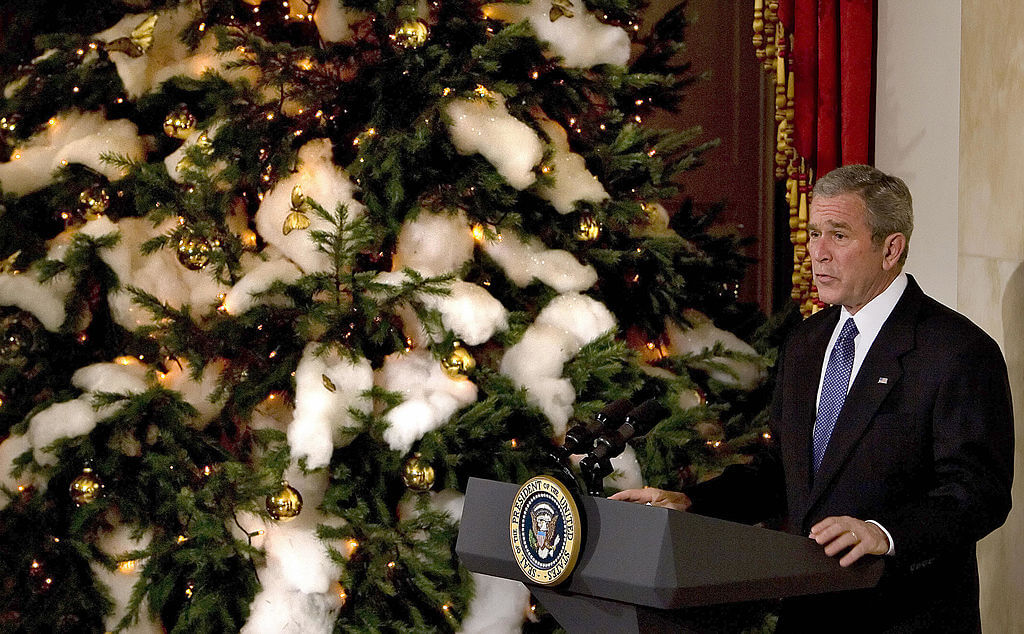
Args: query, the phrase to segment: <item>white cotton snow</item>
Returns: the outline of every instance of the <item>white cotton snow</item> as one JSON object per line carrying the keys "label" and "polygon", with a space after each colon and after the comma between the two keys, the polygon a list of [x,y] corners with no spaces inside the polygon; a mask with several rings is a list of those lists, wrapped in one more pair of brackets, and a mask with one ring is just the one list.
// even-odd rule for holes
{"label": "white cotton snow", "polygon": [[390,425],[384,434],[384,439],[392,449],[406,453],[425,434],[440,427],[460,408],[475,402],[477,395],[477,386],[467,379],[452,379],[445,374],[440,364],[427,350],[417,349],[404,354],[393,354],[386,357],[383,365],[376,373],[376,384],[384,389],[400,393],[404,398],[403,402],[386,413],[385,418]]}
{"label": "white cotton snow", "polygon": [[293,459],[305,458],[309,469],[324,467],[329,464],[334,447],[346,444],[345,431],[358,425],[349,409],[367,413],[372,409],[372,401],[363,394],[373,386],[373,371],[368,359],[362,358],[355,362],[335,351],[325,352],[319,356],[315,354],[318,344],[312,342],[306,346],[296,370],[296,387],[294,417],[288,428],[287,436]]}
{"label": "white cotton snow", "polygon": [[484,241],[482,246],[485,252],[501,266],[508,278],[518,286],[525,286],[537,279],[561,293],[586,290],[595,284],[598,278],[597,272],[592,266],[581,264],[569,251],[547,248],[538,239],[530,239],[527,243],[511,232],[507,232],[496,239]]}
{"label": "white cotton snow", "polygon": [[250,309],[257,305],[275,304],[279,301],[288,301],[287,298],[265,295],[259,296],[266,291],[276,282],[291,284],[300,278],[302,273],[294,263],[284,258],[278,258],[259,263],[246,273],[226,294],[222,304],[227,314],[234,316],[242,315]]}
{"label": "white cotton snow", "polygon": [[16,148],[10,161],[0,164],[0,184],[5,192],[21,196],[42,188],[51,182],[53,171],[68,163],[79,163],[87,166],[113,182],[125,176],[123,168],[102,161],[101,155],[110,153],[140,160],[145,156],[147,145],[134,123],[126,119],[107,120],[103,112],[84,112],[70,110],[54,116],[54,123],[32,137],[22,146]]}
{"label": "white cotton snow", "polygon": [[474,582],[475,592],[460,630],[464,634],[515,634],[520,632],[529,607],[530,593],[526,586],[517,581],[475,573],[471,573]]}
{"label": "white cotton snow", "polygon": [[3,97],[8,100],[13,98],[23,88],[28,84],[29,76],[26,74],[6,84],[3,89]]}
{"label": "white cotton snow", "polygon": [[453,142],[460,154],[467,155],[478,153],[491,163],[499,173],[513,187],[521,190],[530,186],[537,179],[533,170],[543,157],[543,144],[534,130],[508,112],[503,96],[497,93],[490,93],[493,98],[456,99],[447,106],[446,112],[450,120],[449,129]]}
{"label": "white cotton snow", "polygon": [[[522,583],[471,572],[474,583],[474,597],[469,606],[460,631],[466,634],[519,633],[529,606],[529,592]],[[448,514],[455,523],[461,520],[465,496],[457,491],[446,489],[441,491],[428,493],[431,508]],[[414,518],[418,513],[415,505],[417,496],[405,496],[398,506],[398,517],[404,520]]]}
{"label": "white cotton snow", "polygon": [[[437,310],[441,316],[443,326],[452,332],[468,345],[478,345],[487,341],[497,332],[507,329],[508,310],[483,287],[461,280],[453,280],[448,285],[449,295],[416,294],[416,299],[428,308]],[[402,306],[396,311],[403,323],[403,331],[414,344],[425,345],[430,339],[414,311],[409,306]],[[402,271],[380,273],[375,279],[378,284],[399,285],[408,278]]]}
{"label": "white cotton snow", "polygon": [[[109,55],[115,66],[129,97],[134,99],[158,87],[160,83],[176,75],[199,79],[205,71],[215,71],[229,78],[238,78],[246,73],[240,69],[226,69],[229,62],[241,60],[241,54],[236,51],[216,53],[216,39],[211,30],[201,41],[196,50],[191,50],[180,39],[180,32],[189,25],[199,9],[195,2],[183,4],[175,9],[159,12],[153,32],[152,45],[146,53],[134,58],[122,52],[114,51]],[[152,14],[128,14],[112,27],[93,36],[97,41],[110,42],[121,37],[127,37]]]}
{"label": "white cotton snow", "polygon": [[250,614],[245,626],[240,630],[242,634],[328,634],[333,631],[334,622],[342,605],[340,597],[334,593],[316,593],[308,594],[291,588],[288,583],[267,567],[260,572],[261,588],[250,605]]}
{"label": "white cotton snow", "polygon": [[333,163],[331,141],[327,139],[315,139],[305,144],[298,152],[299,165],[297,172],[279,181],[265,196],[255,216],[256,229],[266,242],[275,247],[307,273],[331,271],[334,267],[327,254],[319,251],[310,234],[313,230],[332,231],[331,226],[311,210],[307,215],[310,223],[306,229],[296,229],[285,235],[283,231],[285,220],[292,211],[291,204],[293,187],[299,186],[304,196],[312,199],[326,210],[333,214],[339,204],[347,208],[346,218],[349,223],[363,214],[364,206],[353,198],[356,188],[345,171]]}
{"label": "white cotton snow", "polygon": [[206,365],[198,380],[193,379],[191,367],[186,360],[179,359],[170,363],[167,371],[161,378],[160,382],[165,388],[178,392],[184,401],[190,404],[197,410],[197,414],[187,423],[193,428],[203,430],[220,413],[226,401],[227,393],[221,393],[219,397],[212,401],[217,389],[220,375],[224,370],[227,363],[224,359],[217,359]]}
{"label": "white cotton snow", "polygon": [[78,369],[72,376],[71,382],[76,387],[86,392],[137,393],[144,392],[148,388],[145,381],[146,367],[141,363],[133,360],[120,363],[107,362],[91,364]]}
{"label": "white cotton snow", "polygon": [[275,526],[276,530],[268,531],[265,543],[268,557],[268,566],[279,569],[282,578],[291,588],[306,594],[325,593],[329,591],[332,582],[337,579],[341,572],[340,566],[331,559],[325,545],[316,535],[315,531],[300,527],[294,528],[285,523]]}
{"label": "white cotton snow", "polygon": [[552,170],[553,184],[538,187],[538,194],[550,202],[560,214],[570,213],[577,201],[597,203],[609,198],[609,195],[599,180],[586,167],[583,157],[571,151],[566,131],[557,123],[549,119],[539,119],[538,122],[551,141],[554,151],[549,163]]}
{"label": "white cotton snow", "polygon": [[[247,634],[261,634],[265,632],[286,632],[296,634],[326,634],[332,631],[335,618],[342,604],[337,581],[341,574],[341,566],[331,558],[326,544],[316,536],[317,524],[339,525],[340,519],[322,514],[319,508],[328,484],[328,473],[324,470],[304,474],[292,461],[293,465],[286,470],[285,478],[303,497],[303,507],[297,518],[285,523],[272,520],[265,516],[246,513],[239,513],[239,522],[248,533],[263,532],[252,539],[253,546],[266,550],[266,564],[257,571],[262,586],[250,606],[250,616],[241,631]],[[245,539],[232,524],[236,536]]]}
{"label": "white cotton snow", "polygon": [[537,316],[535,323],[559,328],[573,335],[579,342],[580,348],[616,326],[614,316],[603,304],[587,296],[577,293],[567,293],[554,298]]}
{"label": "white cotton snow", "polygon": [[466,262],[473,257],[475,244],[466,214],[460,210],[452,213],[437,213],[422,211],[414,218],[405,222],[399,234],[392,262],[393,271],[398,271],[405,267],[411,268],[426,276],[435,276],[455,272]]}
{"label": "white cotton snow", "polygon": [[421,298],[427,307],[436,309],[441,313],[443,326],[452,331],[467,345],[479,345],[487,341],[497,332],[506,330],[508,326],[508,310],[482,286],[460,280],[454,280],[450,287],[450,295],[446,296],[423,295]]}
{"label": "white cotton snow", "polygon": [[[127,614],[133,588],[136,583],[140,581],[144,561],[137,561],[136,566],[112,571],[95,561],[91,561],[90,566],[95,577],[106,586],[114,605],[113,610],[104,616],[105,630],[113,631],[122,618]],[[103,552],[119,561],[130,561],[123,556],[134,551],[145,549],[152,540],[152,531],[146,530],[139,539],[132,537],[132,527],[119,523],[113,529],[101,531],[96,540],[96,546]],[[146,634],[159,634],[165,630],[149,611],[148,602],[142,601],[138,621],[129,628],[133,633]]]}
{"label": "white cotton snow", "polygon": [[561,57],[564,66],[574,68],[587,68],[601,64],[613,64],[623,66],[628,62],[630,54],[630,37],[622,28],[601,23],[593,13],[587,11],[584,3],[574,3],[571,17],[564,15],[554,20],[549,16],[553,4],[548,0],[532,0],[527,4],[500,3],[485,5],[484,12],[485,16],[511,23],[529,20],[540,41],[547,43],[550,54]]}
{"label": "white cotton snow", "polygon": [[30,420],[28,435],[34,449],[34,458],[37,463],[44,465],[55,465],[58,459],[44,449],[59,439],[84,435],[89,433],[95,428],[100,416],[86,399],[77,398],[69,401],[56,403],[35,414]]}
{"label": "white cotton snow", "polygon": [[610,459],[614,471],[604,480],[605,486],[619,490],[639,488],[644,486],[641,468],[635,452],[632,446],[627,445],[620,455]]}
{"label": "white cotton snow", "polygon": [[0,305],[15,306],[34,315],[48,331],[57,332],[65,319],[65,300],[72,287],[66,275],[59,275],[46,282],[40,282],[33,271],[15,275],[7,274],[0,274]]}
{"label": "white cotton snow", "polygon": [[[66,320],[65,305],[68,296],[73,289],[73,281],[67,273],[59,273],[45,282],[41,282],[36,271],[31,269],[25,272],[6,274],[0,274],[0,305],[15,306],[34,315],[48,331],[57,332]],[[70,244],[70,233],[66,230],[48,242],[47,259],[63,261]],[[77,323],[71,325],[79,330],[85,328],[88,323]]]}
{"label": "white cotton snow", "polygon": [[147,388],[144,377],[145,370],[139,362],[126,365],[115,363],[96,363],[79,369],[72,375],[72,384],[82,390],[83,394],[73,400],[55,403],[38,412],[29,419],[28,436],[34,450],[34,460],[41,465],[56,465],[57,458],[46,449],[58,439],[76,437],[90,433],[99,421],[115,413],[122,405],[118,403],[95,409],[92,392],[105,392],[123,394],[141,393]]}
{"label": "white cotton snow", "polygon": [[[687,310],[684,314],[685,319],[693,324],[693,328],[686,328],[666,318],[666,334],[669,340],[670,351],[674,354],[696,354],[714,347],[719,341],[727,350],[749,355],[758,356],[756,350],[734,334],[717,328],[708,317],[694,310]],[[732,372],[709,368],[709,376],[726,384],[747,390],[754,388],[766,375],[764,368],[755,361],[748,361],[723,357],[716,357],[711,360],[727,367]]]}
{"label": "white cotton snow", "polygon": [[[21,487],[35,487],[44,491],[48,481],[41,476],[33,474],[30,470],[24,470],[17,479],[13,474],[14,461],[24,453],[33,449],[29,434],[17,435],[12,434],[0,443],[0,487],[4,487],[16,492]],[[0,510],[5,509],[11,500],[0,488]]]}
{"label": "white cotton snow", "polygon": [[352,28],[353,24],[367,17],[367,13],[345,7],[339,2],[319,2],[313,15],[313,21],[317,28],[322,39],[326,42],[346,42],[351,41],[356,37]]}
{"label": "white cotton snow", "polygon": [[[199,143],[208,144],[212,143],[216,137],[217,132],[223,122],[218,122],[206,129],[197,129],[192,132],[177,149],[164,158],[164,166],[171,179],[177,183],[182,184],[188,182],[189,177],[187,173],[190,163],[187,159],[188,152]],[[218,160],[207,170],[213,174],[218,174],[228,165],[224,160]],[[217,184],[221,189],[225,189],[228,184],[218,179]],[[191,169],[196,169],[193,165]]]}
{"label": "white cotton snow", "polygon": [[556,437],[563,436],[572,413],[575,394],[571,381],[561,376],[565,363],[571,359],[587,344],[616,327],[614,317],[608,309],[594,299],[573,293],[556,297],[540,313],[535,321],[524,333],[522,339],[507,350],[502,360],[500,371],[527,390],[527,401],[538,407],[552,423]]}
{"label": "white cotton snow", "polygon": [[121,288],[108,293],[108,300],[114,320],[131,331],[154,322],[152,313],[134,303],[131,294],[122,289],[127,286],[137,287],[155,296],[162,302],[177,308],[189,303],[195,313],[202,313],[216,308],[220,302],[219,295],[229,290],[204,269],[193,271],[179,263],[175,246],[160,249],[149,255],[142,254],[140,249],[143,242],[153,237],[169,232],[175,220],[170,219],[155,228],[149,221],[139,218],[125,218],[115,224],[104,216],[86,223],[81,230],[83,234],[97,237],[116,232],[120,232],[120,239],[116,245],[100,250],[99,255],[118,277]]}
{"label": "white cotton snow", "polygon": [[[406,276],[400,271],[407,266],[425,276],[437,276],[456,272],[462,265],[473,257],[475,242],[465,214],[461,210],[453,213],[436,213],[424,211],[405,223],[399,235],[393,260],[393,271],[378,276],[378,282],[396,285],[406,281]],[[443,326],[453,332],[467,345],[478,345],[488,340],[497,332],[507,328],[507,311],[501,303],[482,287],[462,280],[454,280],[449,285],[450,294],[444,296],[421,294],[416,297],[426,306],[441,312]],[[413,310],[405,309],[400,311],[405,333],[414,343],[423,344],[429,339]]]}

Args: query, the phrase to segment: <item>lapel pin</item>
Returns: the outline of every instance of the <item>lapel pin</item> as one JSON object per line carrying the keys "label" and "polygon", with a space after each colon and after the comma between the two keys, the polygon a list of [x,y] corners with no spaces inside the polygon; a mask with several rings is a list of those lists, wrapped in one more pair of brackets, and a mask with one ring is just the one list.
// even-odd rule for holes
{"label": "lapel pin", "polygon": [[886,377],[879,377],[878,382],[880,384],[887,384],[889,379]]}

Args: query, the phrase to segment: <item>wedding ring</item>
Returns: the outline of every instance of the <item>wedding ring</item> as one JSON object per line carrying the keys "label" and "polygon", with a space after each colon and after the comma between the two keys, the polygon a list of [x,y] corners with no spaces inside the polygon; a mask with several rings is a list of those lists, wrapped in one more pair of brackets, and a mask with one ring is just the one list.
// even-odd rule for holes
{"label": "wedding ring", "polygon": [[851,530],[850,531],[846,531],[848,532],[852,535],[855,541],[855,545],[857,543],[860,543],[860,541],[855,532]]}

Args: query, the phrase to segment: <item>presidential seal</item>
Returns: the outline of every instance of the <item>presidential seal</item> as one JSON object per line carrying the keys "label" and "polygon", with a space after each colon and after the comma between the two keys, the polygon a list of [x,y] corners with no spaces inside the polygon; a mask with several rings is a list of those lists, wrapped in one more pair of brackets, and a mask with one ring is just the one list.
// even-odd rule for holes
{"label": "presidential seal", "polygon": [[520,568],[530,581],[540,585],[549,586],[559,584],[567,578],[575,566],[581,546],[582,528],[578,508],[567,488],[556,479],[546,476],[537,476],[529,480],[521,486],[513,501],[510,517],[510,538],[513,554]]}

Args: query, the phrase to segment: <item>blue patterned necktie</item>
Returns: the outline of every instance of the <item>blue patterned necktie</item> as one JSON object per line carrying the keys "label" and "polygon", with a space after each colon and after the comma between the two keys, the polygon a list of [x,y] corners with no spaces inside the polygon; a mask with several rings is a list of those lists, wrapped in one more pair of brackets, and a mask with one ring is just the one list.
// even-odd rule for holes
{"label": "blue patterned necktie", "polygon": [[824,377],[813,434],[813,458],[814,472],[818,470],[837,419],[842,408],[848,391],[853,364],[855,348],[854,339],[859,334],[852,316],[844,324],[829,358]]}

